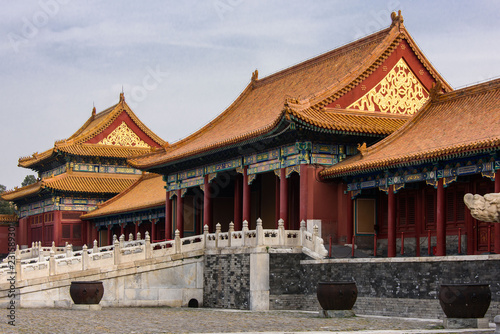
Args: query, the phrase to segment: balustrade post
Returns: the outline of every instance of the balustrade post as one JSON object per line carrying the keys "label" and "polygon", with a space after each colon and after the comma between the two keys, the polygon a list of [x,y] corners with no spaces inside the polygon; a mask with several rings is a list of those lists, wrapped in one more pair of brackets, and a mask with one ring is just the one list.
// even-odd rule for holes
{"label": "balustrade post", "polygon": [[129,235],[128,241],[133,241],[133,235],[131,232]]}
{"label": "balustrade post", "polygon": [[114,245],[115,242],[117,242],[118,238],[116,234],[114,234],[112,238],[112,244]]}
{"label": "balustrade post", "polygon": [[141,234],[142,233],[138,232],[137,231],[136,240],[141,240]]}
{"label": "balustrade post", "polygon": [[114,264],[116,265],[120,264],[121,260],[121,254],[120,245],[119,241],[115,239],[113,246]]}
{"label": "balustrade post", "polygon": [[258,246],[263,245],[264,245],[264,233],[262,225],[262,221],[259,217],[257,220],[256,228],[256,232],[257,244]]}
{"label": "balustrade post", "polygon": [[[319,229],[317,225],[314,225],[313,230],[313,246],[314,252],[318,252],[318,243],[317,239],[319,234]],[[354,248],[354,245],[353,246]]]}
{"label": "balustrade post", "polygon": [[304,244],[306,228],[306,224],[305,220],[302,220],[300,223],[300,245],[303,246]]}
{"label": "balustrade post", "polygon": [[17,257],[20,257],[20,251],[19,244],[16,245],[15,256],[17,260]]}
{"label": "balustrade post", "polygon": [[72,256],[72,248],[70,244],[66,244],[65,249],[66,253],[66,257],[68,258]]}
{"label": "balustrade post", "polygon": [[217,250],[219,243],[219,236],[221,232],[221,224],[219,223],[216,224],[215,239],[215,247]]}
{"label": "balustrade post", "polygon": [[147,259],[151,258],[151,254],[152,252],[151,247],[150,236],[147,230],[145,233],[145,258]]}
{"label": "balustrade post", "polygon": [[176,254],[181,253],[181,243],[180,232],[177,228],[175,231],[175,252]]}
{"label": "balustrade post", "polygon": [[231,221],[229,225],[228,236],[228,247],[231,247],[232,235],[232,234],[234,231],[234,223],[232,222]]}
{"label": "balustrade post", "polygon": [[38,256],[39,262],[45,261],[44,260],[44,258],[42,248],[41,242],[39,242],[38,247]]}
{"label": "balustrade post", "polygon": [[242,242],[243,246],[246,246],[246,232],[248,232],[248,221],[246,220],[244,220],[242,224]]}
{"label": "balustrade post", "polygon": [[97,240],[94,240],[93,245],[93,253],[98,253],[98,244]]}
{"label": "balustrade post", "polygon": [[82,270],[84,270],[88,269],[89,262],[88,249],[86,244],[84,244],[82,248]]}
{"label": "balustrade post", "polygon": [[119,240],[120,248],[123,248],[124,246],[125,238],[124,234],[121,234]]}
{"label": "balustrade post", "polygon": [[30,258],[33,258],[37,256],[36,253],[36,251],[35,242],[32,242],[31,249]]}
{"label": "balustrade post", "polygon": [[53,250],[50,251],[49,264],[49,275],[51,276],[56,274],[56,268],[55,255],[55,251]]}
{"label": "balustrade post", "polygon": [[285,245],[285,236],[284,221],[283,219],[279,219],[278,222],[278,235],[279,245]]}
{"label": "balustrade post", "polygon": [[22,279],[22,274],[21,259],[20,252],[17,251],[20,249],[17,249],[15,259],[16,259],[15,266],[16,276],[16,280],[19,281]]}
{"label": "balustrade post", "polygon": [[52,250],[55,254],[56,250],[55,241],[52,241],[51,249],[52,247],[51,252]]}
{"label": "balustrade post", "polygon": [[209,231],[209,227],[206,223],[203,228],[203,249],[206,249],[207,247],[207,240]]}

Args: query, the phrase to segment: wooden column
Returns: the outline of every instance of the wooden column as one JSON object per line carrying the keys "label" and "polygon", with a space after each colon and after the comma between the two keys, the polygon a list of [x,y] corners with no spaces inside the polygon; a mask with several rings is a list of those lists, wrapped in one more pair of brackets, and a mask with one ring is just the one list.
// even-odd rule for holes
{"label": "wooden column", "polygon": [[107,226],[108,231],[107,235],[107,239],[108,245],[112,245],[112,226],[111,224]]}
{"label": "wooden column", "polygon": [[234,193],[234,227],[235,231],[240,231],[242,228],[242,179],[239,173],[238,173],[235,178]]}
{"label": "wooden column", "polygon": [[437,238],[436,245],[436,256],[446,256],[446,233],[445,210],[445,199],[444,192],[443,179],[438,179],[437,196],[437,211],[436,234]]}
{"label": "wooden column", "polygon": [[307,213],[308,191],[308,165],[306,164],[301,164],[300,167],[300,197],[299,220],[307,222]]}
{"label": "wooden column", "polygon": [[[494,253],[499,254],[500,254],[500,223],[495,223],[494,225],[493,223],[494,229]],[[500,193],[500,170],[495,171],[495,183],[494,192],[496,193]]]}
{"label": "wooden column", "polygon": [[278,221],[280,218],[280,180],[279,176],[276,175],[275,178],[275,227],[277,230],[278,226]]}
{"label": "wooden column", "polygon": [[150,241],[153,243],[156,238],[156,221],[154,218],[152,222],[151,220],[151,230]]}
{"label": "wooden column", "polygon": [[212,214],[211,207],[212,209],[211,200],[211,188],[210,184],[208,180],[209,179],[209,175],[205,175],[204,180],[204,194],[203,221],[203,225],[207,225],[209,228],[209,232],[213,233],[215,231],[213,227],[212,218]]}
{"label": "wooden column", "polygon": [[184,233],[184,225],[183,227],[184,219],[184,201],[181,195],[182,190],[178,188],[177,193],[177,197],[176,218],[176,230],[179,230],[180,234],[180,237],[183,238],[184,236],[183,231]]}
{"label": "wooden column", "polygon": [[280,171],[280,218],[284,220],[284,227],[286,231],[289,228],[288,213],[288,180],[286,177],[286,168],[282,168]]}
{"label": "wooden column", "polygon": [[396,207],[394,189],[394,185],[390,185],[388,191],[388,244],[387,257],[396,257]]}
{"label": "wooden column", "polygon": [[346,243],[350,243],[352,242],[352,238],[354,231],[353,213],[354,207],[354,201],[352,198],[351,193],[349,190],[347,193],[347,201],[346,205],[347,209],[346,216]]}
{"label": "wooden column", "polygon": [[172,239],[172,200],[170,197],[170,193],[168,190],[166,193],[165,214],[165,233],[164,237],[167,241]]}
{"label": "wooden column", "polygon": [[123,236],[125,232],[124,231],[124,224],[120,224],[120,232],[120,236],[118,236],[119,238],[122,234]]}
{"label": "wooden column", "polygon": [[242,220],[246,220],[250,227],[251,221],[251,195],[250,186],[248,183],[248,176],[247,172],[248,167],[246,166],[244,167],[243,180],[243,186],[242,184],[243,192],[243,200],[242,209],[243,207],[242,214]]}
{"label": "wooden column", "polygon": [[[134,229],[135,227],[134,232],[134,241],[137,237],[137,235],[139,231],[139,223],[137,220],[134,224]],[[142,239],[145,236],[141,236]]]}

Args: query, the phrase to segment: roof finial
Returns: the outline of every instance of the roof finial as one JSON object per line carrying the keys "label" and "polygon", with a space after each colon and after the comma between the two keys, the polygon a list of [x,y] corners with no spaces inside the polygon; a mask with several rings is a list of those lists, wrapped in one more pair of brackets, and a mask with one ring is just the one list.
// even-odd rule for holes
{"label": "roof finial", "polygon": [[251,81],[254,82],[258,80],[258,70],[256,69],[252,74]]}
{"label": "roof finial", "polygon": [[125,101],[123,89],[122,87],[122,92],[120,94],[120,102],[124,102]]}
{"label": "roof finial", "polygon": [[438,79],[433,85],[429,93],[431,100],[433,100],[435,101],[439,96],[443,94],[443,85],[441,81],[439,80]]}
{"label": "roof finial", "polygon": [[397,14],[394,12],[391,13],[391,17],[392,21],[391,26],[392,27],[396,25],[397,25],[400,29],[403,24],[404,20],[400,9]]}
{"label": "roof finial", "polygon": [[96,115],[96,111],[95,104],[93,101],[93,105],[92,116],[95,116]]}

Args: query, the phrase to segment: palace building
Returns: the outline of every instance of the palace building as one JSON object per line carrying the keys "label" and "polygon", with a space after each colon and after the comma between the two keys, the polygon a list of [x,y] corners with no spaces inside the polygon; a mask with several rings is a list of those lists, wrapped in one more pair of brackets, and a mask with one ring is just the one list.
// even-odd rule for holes
{"label": "palace building", "polygon": [[422,53],[404,26],[401,14],[393,13],[390,27],[351,43],[264,78],[259,78],[257,70],[253,73],[250,83],[233,104],[206,126],[184,139],[143,156],[129,158],[130,165],[138,169],[163,175],[166,186],[165,225],[166,238],[171,238],[174,230],[178,229],[182,235],[200,234],[206,224],[211,232],[219,222],[226,231],[231,221],[238,231],[245,220],[253,227],[257,218],[262,218],[264,228],[274,228],[280,219],[284,220],[285,229],[298,229],[301,221],[305,221],[310,228],[317,224],[323,237],[332,236],[335,243],[350,243],[353,234],[352,211],[344,209],[352,204],[346,184],[339,182],[325,182],[319,177],[321,172],[366,149],[392,133],[411,120],[429,100],[431,91],[448,92],[452,90]]}
{"label": "palace building", "polygon": [[107,228],[98,229],[79,218],[82,214],[93,210],[101,203],[126,190],[142,177],[142,171],[130,167],[125,159],[144,154],[164,146],[165,142],[144,125],[126,104],[123,93],[121,93],[119,103],[99,113],[94,108],[89,119],[68,139],[56,142],[53,147],[42,153],[35,153],[31,156],[19,159],[19,166],[31,169],[38,173],[38,181],[34,184],[3,193],[1,198],[15,203],[18,210],[18,222],[17,239],[19,245],[29,245],[33,242],[40,242],[45,246],[51,245],[53,240],[57,246],[63,245],[67,242],[78,247],[97,239],[108,242]]}
{"label": "palace building", "polygon": [[386,256],[464,253],[475,254],[494,250],[500,253],[500,229],[473,219],[464,204],[463,195],[467,192],[477,193],[500,192],[500,178],[495,178],[500,162],[498,157],[499,133],[499,80],[455,91],[445,81],[420,50],[405,27],[401,13],[392,13],[390,27],[263,78],[255,71],[245,89],[227,109],[200,130],[175,143],[165,143],[141,123],[126,104],[122,93],[119,104],[91,117],[73,136],[43,153],[20,159],[18,165],[38,171],[40,180],[36,184],[5,193],[1,197],[15,202],[19,211],[18,243],[25,245],[34,242],[82,245],[98,239],[100,245],[111,244],[113,235],[150,234],[152,241],[172,239],[176,230],[183,236],[203,234],[205,224],[212,233],[218,223],[225,232],[233,221],[235,231],[242,230],[244,220],[252,230],[260,217],[265,229],[274,229],[282,218],[285,229],[298,229],[303,220],[309,230],[318,225],[320,236],[339,245],[352,244],[369,254]]}

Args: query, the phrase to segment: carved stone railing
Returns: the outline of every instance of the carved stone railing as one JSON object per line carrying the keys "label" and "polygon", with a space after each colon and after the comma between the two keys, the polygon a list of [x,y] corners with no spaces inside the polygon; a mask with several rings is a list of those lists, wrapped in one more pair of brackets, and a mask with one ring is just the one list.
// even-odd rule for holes
{"label": "carved stone railing", "polygon": [[[313,233],[307,232],[303,221],[299,230],[285,230],[283,220],[279,220],[278,229],[263,229],[262,220],[258,219],[255,230],[248,230],[248,223],[244,220],[242,231],[234,231],[234,223],[230,224],[228,232],[221,232],[221,225],[217,224],[215,233],[208,233],[208,226],[204,226],[204,234],[182,238],[177,229],[174,240],[151,243],[149,234],[147,231],[143,240],[138,232],[136,240],[129,234],[129,240],[125,242],[125,236],[113,237],[113,244],[109,246],[97,247],[97,240],[93,244],[93,248],[88,248],[85,244],[80,251],[73,251],[72,246],[44,248],[35,243],[32,248],[23,252],[17,248],[15,255],[15,268],[12,268],[12,262],[6,262],[0,266],[0,280],[6,280],[15,269],[17,281],[22,280],[62,274],[90,269],[109,268],[115,265],[153,258],[163,258],[167,261],[177,258],[202,255],[207,250],[217,250],[258,247],[279,248],[302,247],[303,252],[314,258],[324,258],[327,254],[323,241],[318,235],[318,228],[315,226]],[[29,258],[27,254],[32,254]]]}

